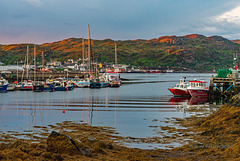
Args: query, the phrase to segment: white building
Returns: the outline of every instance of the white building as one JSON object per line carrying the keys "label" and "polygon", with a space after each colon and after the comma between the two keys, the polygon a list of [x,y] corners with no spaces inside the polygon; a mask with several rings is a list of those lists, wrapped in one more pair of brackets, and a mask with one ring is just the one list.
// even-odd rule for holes
{"label": "white building", "polygon": [[11,65],[7,65],[9,66],[0,66],[0,71],[6,71],[13,70],[17,70],[22,71],[23,70],[23,66]]}

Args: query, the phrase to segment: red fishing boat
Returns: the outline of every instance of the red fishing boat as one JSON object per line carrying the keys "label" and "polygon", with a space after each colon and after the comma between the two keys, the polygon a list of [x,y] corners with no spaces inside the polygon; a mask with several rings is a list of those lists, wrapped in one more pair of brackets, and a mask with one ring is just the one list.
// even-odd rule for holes
{"label": "red fishing boat", "polygon": [[186,83],[185,79],[187,78],[183,77],[185,78],[179,80],[181,81],[172,88],[167,89],[175,96],[190,96],[189,92],[187,91],[188,83]]}
{"label": "red fishing boat", "polygon": [[189,81],[189,85],[187,89],[187,90],[193,98],[194,97],[208,97],[209,92],[209,88],[207,86],[207,82],[201,80],[199,81],[195,80],[193,81]]}
{"label": "red fishing boat", "polygon": [[147,73],[161,73],[161,70],[148,70]]}

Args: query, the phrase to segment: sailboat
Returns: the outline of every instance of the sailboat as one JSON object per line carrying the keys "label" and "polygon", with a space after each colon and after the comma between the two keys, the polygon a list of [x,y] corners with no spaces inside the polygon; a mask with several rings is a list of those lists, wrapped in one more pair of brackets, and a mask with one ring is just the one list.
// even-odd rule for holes
{"label": "sailboat", "polygon": [[22,83],[20,90],[32,90],[33,88],[33,81],[29,79],[29,73],[28,75],[29,69],[28,59],[29,55],[29,46],[27,46],[27,61],[26,59],[27,63],[26,70],[26,74],[27,80],[26,80],[23,82]]}
{"label": "sailboat", "polygon": [[121,70],[119,70],[117,62],[117,45],[115,42],[115,63],[114,70],[107,70],[107,73],[121,73]]}
{"label": "sailboat", "polygon": [[[54,91],[54,87],[53,84],[47,84],[46,82],[42,81],[43,82],[37,81],[36,80],[36,48],[34,45],[34,67],[35,65],[34,76],[33,91],[36,92],[42,92],[47,91],[52,92]],[[43,52],[42,53],[42,66],[44,67]]]}
{"label": "sailboat", "polygon": [[111,72],[115,74],[108,74],[107,77],[109,81],[109,87],[120,87],[121,84],[120,75],[119,73],[121,72],[118,67],[117,60],[117,45],[115,42],[115,67],[114,72]]}
{"label": "sailboat", "polygon": [[75,82],[74,82],[76,87],[81,88],[89,87],[90,83],[90,82],[89,78],[85,78],[85,74],[84,63],[84,58],[85,48],[84,50],[85,47],[84,38],[82,38],[82,54],[83,64],[83,68],[84,78],[82,79],[77,78]]}
{"label": "sailboat", "polygon": [[91,77],[91,46],[90,31],[90,27],[88,24],[88,62],[89,78],[90,82],[89,83],[89,88],[101,88],[101,86],[99,78],[97,76],[97,66],[95,69],[95,77],[93,74]]}

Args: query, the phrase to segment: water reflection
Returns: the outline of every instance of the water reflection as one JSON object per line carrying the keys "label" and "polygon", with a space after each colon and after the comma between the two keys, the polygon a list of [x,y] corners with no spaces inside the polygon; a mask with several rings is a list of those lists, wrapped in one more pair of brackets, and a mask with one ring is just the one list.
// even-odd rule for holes
{"label": "water reflection", "polygon": [[91,125],[115,127],[117,131],[123,136],[144,137],[152,137],[156,134],[150,126],[158,127],[163,126],[169,126],[165,122],[167,118],[173,118],[171,117],[181,118],[188,117],[190,113],[178,111],[176,107],[183,105],[183,106],[187,106],[199,104],[208,104],[207,100],[198,100],[186,97],[180,98],[171,96],[167,89],[169,87],[173,86],[182,76],[179,74],[158,75],[150,74],[139,74],[135,75],[126,75],[131,79],[136,81],[139,83],[125,84],[119,88],[89,89],[74,89],[73,91],[65,92],[39,93],[34,93],[30,91],[21,92],[22,91],[3,94],[0,102],[0,129],[6,131],[10,130],[19,132],[30,131],[37,132],[36,126],[42,126],[55,125],[64,121],[73,121],[85,123]]}
{"label": "water reflection", "polygon": [[205,106],[209,105],[209,102],[208,97],[172,97],[169,101],[169,103],[173,105],[177,105],[177,108],[189,108],[193,107],[197,105],[198,106]]}
{"label": "water reflection", "polygon": [[189,101],[188,100],[188,105],[203,105],[207,103],[208,103],[208,97],[195,97],[197,98],[191,97]]}

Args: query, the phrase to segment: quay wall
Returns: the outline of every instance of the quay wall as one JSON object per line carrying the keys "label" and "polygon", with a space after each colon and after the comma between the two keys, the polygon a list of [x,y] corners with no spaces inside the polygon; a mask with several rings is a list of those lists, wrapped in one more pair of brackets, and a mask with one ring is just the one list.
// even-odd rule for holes
{"label": "quay wall", "polygon": [[[49,78],[56,78],[60,77],[67,78],[74,78],[76,76],[80,78],[83,78],[85,74],[81,72],[49,72],[36,72],[35,75],[33,71],[32,71],[28,73],[28,77],[29,79],[34,80],[34,76],[36,81],[44,81]],[[9,83],[12,83],[17,80],[17,76],[18,78],[19,83],[22,79],[25,80],[27,79],[27,73],[20,71],[22,72],[2,73],[1,76],[9,81]]]}

